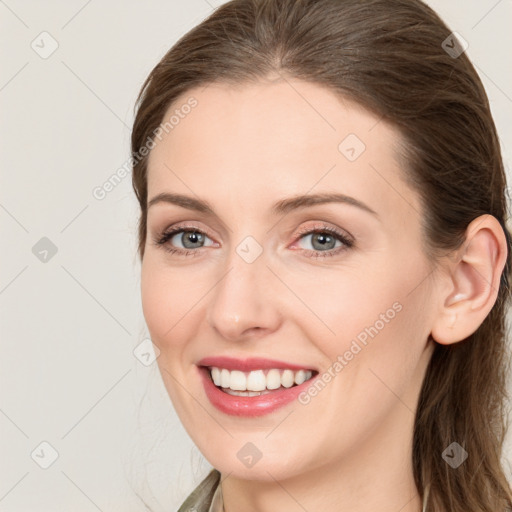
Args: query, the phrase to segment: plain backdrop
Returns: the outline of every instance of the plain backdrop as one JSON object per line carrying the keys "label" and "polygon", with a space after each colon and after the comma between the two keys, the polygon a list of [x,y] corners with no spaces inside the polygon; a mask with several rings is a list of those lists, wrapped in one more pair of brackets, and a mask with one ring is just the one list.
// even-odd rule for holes
{"label": "plain backdrop", "polygon": [[[157,512],[175,510],[209,468],[180,425],[161,382],[156,363],[145,367],[132,351],[148,336],[140,305],[140,268],[136,254],[137,207],[129,175],[101,201],[91,193],[127,161],[134,102],[143,80],[171,45],[221,3],[210,0],[88,0],[0,0],[0,103],[0,162],[1,166],[0,209],[2,261],[0,267],[0,510],[8,512],[33,511],[143,511],[143,499]],[[510,65],[512,0],[432,0],[428,2],[469,43],[468,54],[477,67],[489,95],[510,176],[512,142],[512,69]]]}

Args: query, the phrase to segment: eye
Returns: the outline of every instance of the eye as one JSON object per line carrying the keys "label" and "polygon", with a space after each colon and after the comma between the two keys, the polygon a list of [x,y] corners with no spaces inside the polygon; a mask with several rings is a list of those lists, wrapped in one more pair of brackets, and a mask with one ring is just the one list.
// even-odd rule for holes
{"label": "eye", "polygon": [[179,253],[185,255],[191,255],[198,252],[197,249],[204,247],[211,246],[215,244],[203,231],[198,228],[190,226],[181,226],[170,229],[161,234],[154,239],[154,243],[171,253]]}
{"label": "eye", "polygon": [[[324,225],[317,225],[312,228],[303,229],[296,235],[300,248],[305,252],[307,257],[322,257],[333,256],[352,247],[355,243],[350,237],[339,230],[330,226]],[[158,246],[162,246],[168,253],[174,253],[185,256],[192,256],[200,254],[199,249],[210,246],[220,246],[210,238],[209,238],[205,232],[194,226],[178,226],[165,231],[154,238],[154,243]],[[313,248],[304,247],[304,245],[309,245]]]}
{"label": "eye", "polygon": [[[315,226],[312,230],[311,228],[302,230],[298,233],[299,239],[299,246],[306,251],[308,257],[321,257],[332,256],[353,247],[354,241],[346,235],[337,229],[329,226]],[[309,245],[312,249],[307,247]]]}
{"label": "eye", "polygon": [[179,243],[183,245],[182,249],[195,249],[204,246],[205,240],[209,238],[202,232],[195,230],[180,230],[174,232],[170,238],[171,244],[175,246]]}

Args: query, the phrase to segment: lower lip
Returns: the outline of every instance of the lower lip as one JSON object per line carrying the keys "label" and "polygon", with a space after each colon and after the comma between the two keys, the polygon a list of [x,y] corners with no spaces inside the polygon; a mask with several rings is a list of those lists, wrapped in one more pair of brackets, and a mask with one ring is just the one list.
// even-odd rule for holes
{"label": "lower lip", "polygon": [[199,369],[206,394],[211,403],[219,410],[224,413],[235,416],[255,417],[264,415],[272,412],[279,408],[284,406],[296,399],[299,394],[307,387],[311,384],[312,378],[299,385],[284,389],[277,390],[263,395],[250,397],[234,396],[224,392],[215,385],[211,379],[209,369],[201,366]]}

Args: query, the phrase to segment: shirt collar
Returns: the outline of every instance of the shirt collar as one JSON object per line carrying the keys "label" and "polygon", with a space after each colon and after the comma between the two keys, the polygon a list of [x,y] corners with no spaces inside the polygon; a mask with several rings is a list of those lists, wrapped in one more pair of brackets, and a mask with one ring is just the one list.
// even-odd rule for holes
{"label": "shirt collar", "polygon": [[212,498],[211,504],[208,510],[208,512],[224,512],[224,510],[222,492],[220,481],[219,482]]}

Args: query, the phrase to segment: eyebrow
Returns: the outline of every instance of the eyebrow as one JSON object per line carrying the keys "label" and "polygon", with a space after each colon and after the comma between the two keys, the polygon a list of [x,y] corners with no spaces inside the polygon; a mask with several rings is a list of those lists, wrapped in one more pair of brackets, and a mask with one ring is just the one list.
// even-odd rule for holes
{"label": "eyebrow", "polygon": [[[285,214],[293,210],[321,204],[334,203],[338,203],[347,204],[358,208],[378,217],[377,213],[364,203],[353,197],[337,193],[321,193],[317,194],[300,195],[278,201],[273,205],[271,210],[274,215]],[[180,194],[168,193],[160,193],[151,199],[148,203],[147,208],[159,203],[167,203],[176,205],[191,210],[211,215],[215,214],[211,205],[206,201]]]}

